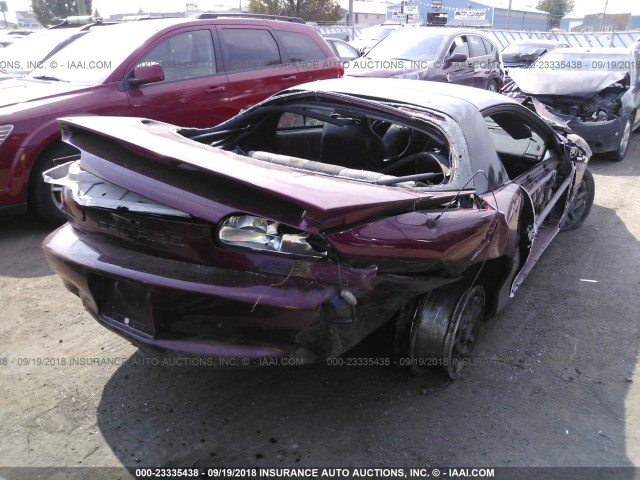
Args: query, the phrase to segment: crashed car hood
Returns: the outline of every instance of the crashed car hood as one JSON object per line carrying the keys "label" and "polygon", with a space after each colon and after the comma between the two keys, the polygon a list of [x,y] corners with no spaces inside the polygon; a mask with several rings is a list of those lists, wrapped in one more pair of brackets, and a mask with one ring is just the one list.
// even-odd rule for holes
{"label": "crashed car hood", "polygon": [[559,95],[577,97],[590,97],[613,84],[624,79],[628,72],[620,71],[563,71],[527,68],[529,69],[509,69],[509,75],[522,92],[533,95]]}
{"label": "crashed car hood", "polygon": [[264,216],[313,233],[377,216],[414,208],[423,203],[438,204],[452,198],[456,192],[424,192],[420,190],[377,185],[370,183],[323,175],[273,164],[228,152],[187,139],[177,133],[178,127],[146,119],[123,117],[89,117],[60,118],[64,140],[80,149],[82,168],[114,184],[168,206],[215,223],[231,207],[238,211]]}

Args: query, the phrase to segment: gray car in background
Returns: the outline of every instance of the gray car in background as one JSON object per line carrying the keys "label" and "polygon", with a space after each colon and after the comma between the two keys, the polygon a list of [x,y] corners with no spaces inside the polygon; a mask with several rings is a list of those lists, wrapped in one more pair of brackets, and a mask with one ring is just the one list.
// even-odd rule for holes
{"label": "gray car in background", "polygon": [[504,73],[499,49],[493,41],[478,31],[435,27],[416,27],[400,29],[388,35],[361,58],[351,63],[345,70],[345,75],[360,77],[390,77],[444,82],[476,87],[492,91],[499,91],[504,82]]}
{"label": "gray car in background", "polygon": [[505,72],[505,84],[511,80],[508,74],[510,68],[526,68],[533,64],[536,60],[548,52],[560,48],[567,48],[571,47],[568,43],[556,40],[532,39],[518,40],[511,43],[502,50],[502,56]]}
{"label": "gray car in background", "polygon": [[622,161],[627,153],[631,134],[640,124],[640,42],[629,48],[569,48],[552,50],[527,69],[513,69],[509,72],[513,82],[506,86],[502,93],[527,101],[528,96],[539,102],[552,114],[566,122],[567,126],[586,140],[594,153],[604,153],[613,161]]}

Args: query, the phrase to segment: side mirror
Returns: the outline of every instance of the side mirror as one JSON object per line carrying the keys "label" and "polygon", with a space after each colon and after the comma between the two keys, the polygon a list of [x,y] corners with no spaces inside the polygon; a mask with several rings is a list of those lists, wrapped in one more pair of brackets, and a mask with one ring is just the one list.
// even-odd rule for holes
{"label": "side mirror", "polygon": [[141,63],[134,68],[133,77],[129,79],[129,84],[134,85],[140,85],[160,82],[164,80],[165,78],[164,72],[161,65],[155,62],[151,62],[147,63]]}
{"label": "side mirror", "polygon": [[468,58],[466,54],[461,53],[457,53],[450,56],[446,57],[445,58],[445,63],[459,63],[466,62]]}

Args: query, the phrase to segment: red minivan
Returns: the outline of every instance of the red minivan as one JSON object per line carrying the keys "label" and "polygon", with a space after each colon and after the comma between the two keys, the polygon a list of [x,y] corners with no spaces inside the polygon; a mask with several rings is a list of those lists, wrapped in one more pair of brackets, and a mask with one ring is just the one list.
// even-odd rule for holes
{"label": "red minivan", "polygon": [[64,48],[24,78],[5,81],[0,84],[0,213],[24,213],[29,205],[43,218],[54,221],[65,221],[58,209],[59,194],[42,182],[41,173],[53,165],[53,159],[77,153],[74,149],[62,141],[56,118],[71,115],[119,115],[143,117],[191,127],[204,127],[219,123],[280,90],[312,80],[341,77],[343,69],[333,51],[312,26],[294,22],[237,17],[200,19],[161,19],[119,24],[95,30]]}

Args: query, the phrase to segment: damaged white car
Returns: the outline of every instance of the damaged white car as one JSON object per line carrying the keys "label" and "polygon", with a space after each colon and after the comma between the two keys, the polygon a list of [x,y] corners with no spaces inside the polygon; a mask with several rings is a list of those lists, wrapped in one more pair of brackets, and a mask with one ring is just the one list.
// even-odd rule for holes
{"label": "damaged white car", "polygon": [[554,50],[542,57],[529,68],[510,70],[510,76],[513,81],[503,89],[503,93],[513,97],[532,97],[540,101],[553,114],[566,122],[571,129],[586,140],[594,153],[601,153],[615,161],[623,160],[627,152],[631,134],[640,124],[640,80],[637,73],[640,68],[640,42],[629,48],[570,48]]}

